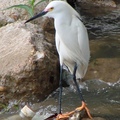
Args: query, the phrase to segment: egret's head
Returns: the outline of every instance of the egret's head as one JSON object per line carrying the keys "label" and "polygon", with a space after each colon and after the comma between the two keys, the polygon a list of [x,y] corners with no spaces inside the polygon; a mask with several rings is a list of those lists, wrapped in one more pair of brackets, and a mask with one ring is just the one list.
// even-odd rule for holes
{"label": "egret's head", "polygon": [[44,16],[55,18],[58,14],[59,13],[63,11],[64,12],[66,7],[64,6],[66,6],[66,2],[62,1],[53,1],[51,2],[50,2],[44,10],[38,14],[31,18],[24,23],[26,23],[39,17]]}

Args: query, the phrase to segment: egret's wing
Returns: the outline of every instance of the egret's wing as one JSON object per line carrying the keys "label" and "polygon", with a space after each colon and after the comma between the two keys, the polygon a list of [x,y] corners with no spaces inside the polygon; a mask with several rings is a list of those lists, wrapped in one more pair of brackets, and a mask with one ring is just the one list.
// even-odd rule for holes
{"label": "egret's wing", "polygon": [[79,47],[81,53],[82,63],[80,67],[79,69],[78,67],[78,71],[79,71],[77,74],[81,73],[81,76],[84,77],[85,73],[86,73],[89,61],[90,57],[89,43],[87,31],[83,23],[82,24],[82,20],[81,22],[77,17],[76,23],[77,25],[77,29],[78,35],[77,33],[78,37],[78,41]]}
{"label": "egret's wing", "polygon": [[82,55],[86,63],[88,64],[90,56],[89,43],[88,34],[86,28],[82,22],[80,20],[78,24],[80,25],[77,26],[78,34],[78,41],[79,47],[82,53]]}

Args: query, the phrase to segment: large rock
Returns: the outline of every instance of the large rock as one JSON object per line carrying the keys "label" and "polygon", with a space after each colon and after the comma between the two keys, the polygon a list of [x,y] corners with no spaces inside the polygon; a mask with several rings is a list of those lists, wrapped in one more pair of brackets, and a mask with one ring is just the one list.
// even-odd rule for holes
{"label": "large rock", "polygon": [[52,39],[54,41],[49,41],[44,35],[42,29],[36,25],[29,23],[25,25],[24,26],[24,22],[15,22],[17,23],[12,23],[7,25],[7,26],[0,28],[0,89],[0,98],[1,96],[0,102],[5,102],[9,100],[10,99],[17,99],[24,98],[20,100],[27,100],[28,97],[30,101],[35,100],[41,100],[58,87],[59,73],[59,65],[55,49],[55,45],[54,47],[51,42],[55,41]]}

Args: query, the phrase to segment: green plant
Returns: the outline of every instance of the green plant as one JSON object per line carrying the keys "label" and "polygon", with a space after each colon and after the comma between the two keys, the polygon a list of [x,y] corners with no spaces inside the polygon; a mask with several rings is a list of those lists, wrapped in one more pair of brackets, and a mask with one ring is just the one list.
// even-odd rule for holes
{"label": "green plant", "polygon": [[30,16],[31,17],[33,17],[34,13],[34,10],[37,5],[44,1],[47,1],[45,0],[40,0],[40,1],[36,3],[35,4],[36,0],[28,0],[28,5],[24,4],[14,5],[9,7],[3,10],[5,10],[13,8],[18,8],[25,9],[28,13]]}

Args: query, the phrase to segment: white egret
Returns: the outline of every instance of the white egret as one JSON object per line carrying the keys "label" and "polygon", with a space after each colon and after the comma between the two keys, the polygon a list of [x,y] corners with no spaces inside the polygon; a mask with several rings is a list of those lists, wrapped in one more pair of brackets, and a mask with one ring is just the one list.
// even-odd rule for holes
{"label": "white egret", "polygon": [[56,47],[59,55],[60,65],[60,81],[59,85],[60,89],[59,94],[59,113],[57,117],[57,120],[61,119],[62,118],[68,118],[74,111],[70,113],[66,114],[62,114],[61,111],[61,105],[62,87],[62,73],[63,65],[66,65],[73,76],[73,79],[77,88],[80,98],[82,102],[82,106],[74,110],[80,110],[85,109],[89,117],[92,118],[87,107],[84,99],[83,98],[81,90],[79,87],[77,81],[75,80],[79,78],[81,79],[84,77],[87,70],[88,65],[90,57],[89,43],[87,31],[82,21],[80,16],[67,2],[61,1],[51,1],[47,6],[42,12],[31,18],[24,23],[26,23],[36,18],[43,16],[54,18],[54,24],[56,32],[55,37]]}

